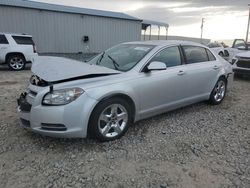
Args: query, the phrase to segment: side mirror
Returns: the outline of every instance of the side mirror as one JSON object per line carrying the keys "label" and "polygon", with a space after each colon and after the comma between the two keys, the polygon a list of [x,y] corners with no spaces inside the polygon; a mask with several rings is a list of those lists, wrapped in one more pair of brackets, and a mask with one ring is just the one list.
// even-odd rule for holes
{"label": "side mirror", "polygon": [[157,61],[154,61],[150,63],[146,68],[145,72],[148,72],[158,70],[158,71],[162,70],[166,70],[167,67],[165,63]]}

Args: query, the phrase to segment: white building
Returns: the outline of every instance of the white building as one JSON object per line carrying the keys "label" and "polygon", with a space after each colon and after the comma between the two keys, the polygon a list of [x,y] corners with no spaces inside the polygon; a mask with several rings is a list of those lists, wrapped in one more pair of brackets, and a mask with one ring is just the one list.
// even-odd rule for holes
{"label": "white building", "polygon": [[139,40],[141,39],[141,24],[142,20],[133,17],[123,13],[73,7],[36,2],[19,0],[0,0],[0,32],[6,32],[23,33],[32,35],[37,47],[39,53],[66,53],[89,52],[100,52],[107,48],[119,43],[123,42]]}

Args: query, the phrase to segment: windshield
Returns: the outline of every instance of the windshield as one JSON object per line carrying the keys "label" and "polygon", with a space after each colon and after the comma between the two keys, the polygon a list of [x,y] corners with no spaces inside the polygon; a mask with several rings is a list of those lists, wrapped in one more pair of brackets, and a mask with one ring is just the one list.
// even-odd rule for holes
{"label": "windshield", "polygon": [[93,64],[117,70],[126,72],[127,71],[131,69],[147,54],[156,46],[151,45],[135,44],[121,44],[109,49],[102,53],[98,55],[86,63],[91,64]]}

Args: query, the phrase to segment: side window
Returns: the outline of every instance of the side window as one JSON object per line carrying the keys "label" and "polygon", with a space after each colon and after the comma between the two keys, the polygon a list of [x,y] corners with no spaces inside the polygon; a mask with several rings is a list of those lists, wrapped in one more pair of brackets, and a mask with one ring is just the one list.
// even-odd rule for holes
{"label": "side window", "polygon": [[33,45],[34,43],[31,37],[27,37],[17,36],[12,36],[14,40],[15,40],[17,44],[29,45]]}
{"label": "side window", "polygon": [[205,48],[200,47],[196,46],[184,46],[183,48],[186,58],[187,64],[198,63],[202,62],[206,62],[209,61],[208,58],[208,56]]}
{"label": "side window", "polygon": [[216,59],[214,55],[212,54],[210,50],[206,49],[209,61],[215,61]]}
{"label": "side window", "polygon": [[154,61],[164,62],[165,63],[167,67],[171,67],[180,65],[182,64],[180,52],[178,47],[170,47],[168,48],[167,48],[163,50],[156,55],[151,59],[151,62]]}
{"label": "side window", "polygon": [[0,44],[8,44],[8,42],[5,36],[6,35],[0,35]]}

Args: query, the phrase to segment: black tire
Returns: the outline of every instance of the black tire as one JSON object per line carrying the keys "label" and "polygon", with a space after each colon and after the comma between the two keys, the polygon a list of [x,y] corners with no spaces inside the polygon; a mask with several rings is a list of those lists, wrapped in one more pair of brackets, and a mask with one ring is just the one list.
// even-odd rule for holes
{"label": "black tire", "polygon": [[224,57],[224,53],[223,52],[219,52],[219,55],[222,57]]}
{"label": "black tire", "polygon": [[19,71],[25,69],[26,63],[26,61],[23,55],[19,54],[12,54],[14,55],[9,55],[7,59],[7,63],[10,70],[15,71]]}
{"label": "black tire", "polygon": [[[133,120],[132,119],[133,115],[132,112],[131,107],[127,101],[121,98],[117,97],[113,98],[111,98],[101,101],[94,109],[90,117],[89,123],[88,126],[88,136],[89,136],[98,140],[102,142],[107,141],[112,141],[120,138],[125,134]],[[105,136],[101,133],[100,126],[101,126],[99,120],[100,117],[107,107],[108,109],[110,105],[115,105],[117,104],[122,106],[126,109],[127,113],[127,122],[123,130],[117,135],[113,137],[109,137]],[[113,134],[111,133],[107,132],[109,133],[107,134]],[[112,129],[111,127],[110,131]]]}
{"label": "black tire", "polygon": [[229,57],[229,52],[226,50],[224,50],[225,57]]}
{"label": "black tire", "polygon": [[[210,97],[208,101],[209,103],[213,105],[217,105],[221,103],[224,99],[226,95],[227,87],[227,81],[224,77],[220,77],[215,85],[215,88],[214,86],[212,93],[211,91]],[[218,86],[220,83],[224,83],[224,86],[225,88],[223,96],[222,96],[218,99],[216,99],[216,93],[218,93]]]}

